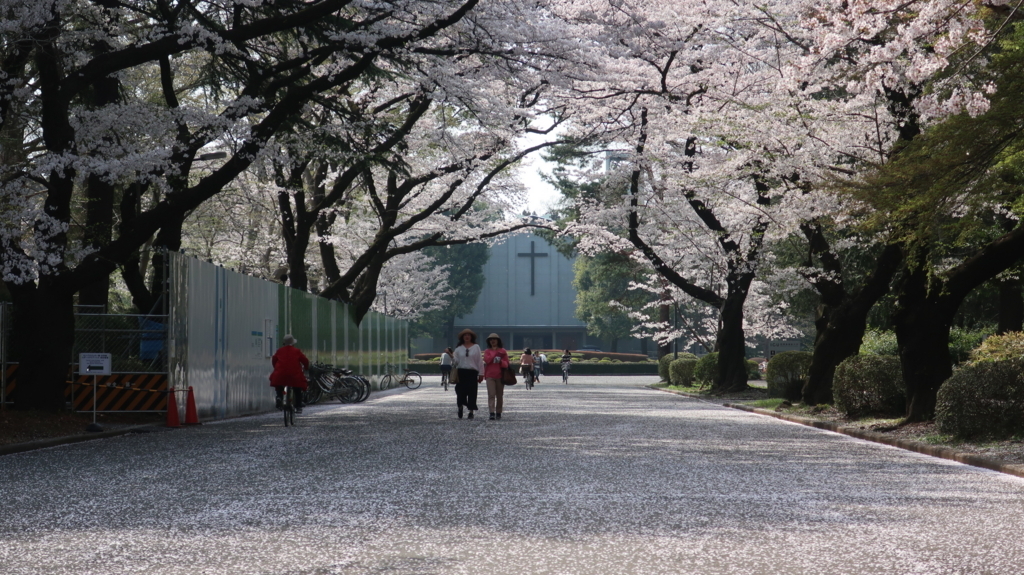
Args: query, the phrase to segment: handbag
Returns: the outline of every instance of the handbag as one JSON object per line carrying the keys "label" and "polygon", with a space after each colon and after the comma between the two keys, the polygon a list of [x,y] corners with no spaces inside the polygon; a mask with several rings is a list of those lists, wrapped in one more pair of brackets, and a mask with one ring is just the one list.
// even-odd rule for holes
{"label": "handbag", "polygon": [[517,380],[515,374],[513,370],[505,367],[502,371],[502,375],[501,379],[502,383],[506,386],[511,386],[517,384]]}
{"label": "handbag", "polygon": [[459,370],[453,366],[453,368],[450,373],[449,378],[449,383],[454,384],[459,383],[458,372]]}

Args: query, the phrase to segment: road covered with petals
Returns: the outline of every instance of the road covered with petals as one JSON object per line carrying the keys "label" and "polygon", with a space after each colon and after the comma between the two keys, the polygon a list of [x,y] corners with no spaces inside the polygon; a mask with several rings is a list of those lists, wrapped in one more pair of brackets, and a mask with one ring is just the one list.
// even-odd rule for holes
{"label": "road covered with petals", "polygon": [[307,409],[294,428],[284,428],[277,414],[236,419],[168,432],[140,434],[0,457],[0,574],[362,574],[877,574],[1019,574],[1024,564],[1024,480],[643,388],[652,377],[579,377],[569,386],[544,382],[531,391],[509,387],[502,421],[456,419],[453,392],[443,392],[430,377],[421,390],[381,395],[357,406],[330,404]]}

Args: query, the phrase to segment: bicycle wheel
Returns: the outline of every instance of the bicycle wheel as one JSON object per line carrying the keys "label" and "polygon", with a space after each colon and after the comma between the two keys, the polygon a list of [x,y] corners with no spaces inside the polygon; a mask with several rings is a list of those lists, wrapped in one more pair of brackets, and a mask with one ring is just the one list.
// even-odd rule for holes
{"label": "bicycle wheel", "polygon": [[420,387],[422,383],[422,379],[421,375],[417,372],[413,371],[406,372],[404,379],[404,383],[408,389],[416,389]]}
{"label": "bicycle wheel", "polygon": [[285,428],[290,425],[294,425],[294,415],[293,392],[292,388],[288,387],[284,393],[284,403],[282,411],[283,411],[284,422]]}
{"label": "bicycle wheel", "polygon": [[339,381],[335,391],[335,395],[341,403],[355,403],[361,397],[362,393],[361,385],[347,378]]}
{"label": "bicycle wheel", "polygon": [[366,401],[369,397],[372,391],[372,387],[369,380],[361,376],[354,377],[362,386],[363,393],[361,398],[357,401],[361,402]]}
{"label": "bicycle wheel", "polygon": [[311,405],[315,404],[321,400],[323,396],[323,393],[319,386],[314,384],[315,385],[310,385],[304,393],[304,403],[307,405]]}
{"label": "bicycle wheel", "polygon": [[382,377],[379,382],[379,390],[383,391],[391,388],[392,384],[392,375],[388,374]]}

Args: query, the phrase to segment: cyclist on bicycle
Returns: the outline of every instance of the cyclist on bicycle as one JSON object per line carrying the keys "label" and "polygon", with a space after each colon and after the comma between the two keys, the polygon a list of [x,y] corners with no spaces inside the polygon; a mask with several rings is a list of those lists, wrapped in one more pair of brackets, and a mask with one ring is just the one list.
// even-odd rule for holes
{"label": "cyclist on bicycle", "polygon": [[[284,388],[289,387],[299,390],[305,391],[308,385],[303,371],[309,368],[310,360],[294,345],[298,342],[291,334],[283,336],[283,346],[276,351],[272,358],[273,371],[270,376],[270,386],[275,388],[277,409],[283,409],[283,402]],[[294,393],[296,413],[301,413],[303,393]]]}
{"label": "cyclist on bicycle", "polygon": [[526,348],[520,359],[520,370],[526,381],[528,386],[532,381],[534,371],[535,361],[530,348]]}
{"label": "cyclist on bicycle", "polygon": [[563,381],[567,383],[567,378],[571,365],[572,355],[569,349],[565,349],[563,354],[561,357],[561,367],[563,374]]}
{"label": "cyclist on bicycle", "polygon": [[448,346],[440,356],[440,369],[442,377],[442,384],[448,381],[451,373],[453,360],[453,349]]}

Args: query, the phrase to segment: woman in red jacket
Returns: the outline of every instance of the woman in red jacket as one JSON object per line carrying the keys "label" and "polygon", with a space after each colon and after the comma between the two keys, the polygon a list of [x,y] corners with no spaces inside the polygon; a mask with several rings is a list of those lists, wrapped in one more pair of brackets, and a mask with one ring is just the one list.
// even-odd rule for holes
{"label": "woman in red jacket", "polygon": [[[276,351],[272,358],[273,371],[270,376],[270,386],[275,388],[277,409],[283,409],[283,394],[285,385],[304,392],[307,388],[307,381],[303,371],[308,368],[310,363],[308,359],[298,348],[294,347],[297,341],[292,335],[285,335],[282,341],[283,346]],[[296,413],[301,413],[303,393],[295,393],[295,401]]]}
{"label": "woman in red jacket", "polygon": [[509,368],[509,358],[507,352],[503,347],[501,338],[496,333],[492,333],[487,338],[487,348],[484,352],[483,360],[485,367],[484,374],[488,392],[489,420],[501,419],[503,405],[503,395],[504,385],[502,381],[502,370]]}

